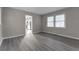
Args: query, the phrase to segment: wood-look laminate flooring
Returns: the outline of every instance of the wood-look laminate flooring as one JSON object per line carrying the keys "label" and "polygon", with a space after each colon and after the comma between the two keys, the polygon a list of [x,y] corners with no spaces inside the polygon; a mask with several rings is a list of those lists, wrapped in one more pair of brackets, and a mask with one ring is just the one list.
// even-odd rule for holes
{"label": "wood-look laminate flooring", "polygon": [[0,51],[79,51],[79,40],[71,39],[63,37],[58,36],[56,35],[44,33],[33,34],[29,29],[28,31],[27,31],[25,36],[21,36],[16,38],[11,38],[3,40],[3,41],[0,47]]}

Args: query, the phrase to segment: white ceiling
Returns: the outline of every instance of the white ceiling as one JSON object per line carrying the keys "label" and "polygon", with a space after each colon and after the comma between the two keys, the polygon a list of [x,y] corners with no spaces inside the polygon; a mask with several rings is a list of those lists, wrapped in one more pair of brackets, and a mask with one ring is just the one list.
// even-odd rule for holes
{"label": "white ceiling", "polygon": [[68,7],[11,7],[13,8],[23,10],[34,13],[40,15],[46,14],[51,12],[55,12],[55,11],[63,9]]}

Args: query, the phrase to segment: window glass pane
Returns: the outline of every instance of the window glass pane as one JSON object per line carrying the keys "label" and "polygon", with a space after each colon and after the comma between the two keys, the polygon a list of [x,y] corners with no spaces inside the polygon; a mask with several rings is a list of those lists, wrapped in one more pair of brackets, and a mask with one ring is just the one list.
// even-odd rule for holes
{"label": "window glass pane", "polygon": [[54,17],[52,16],[50,17],[48,17],[48,21],[54,21]]}
{"label": "window glass pane", "polygon": [[50,17],[48,17],[47,20],[47,27],[54,27],[54,17],[52,16]]}
{"label": "window glass pane", "polygon": [[57,15],[56,17],[56,21],[64,21],[64,17],[65,19],[64,14],[61,15]]}
{"label": "window glass pane", "polygon": [[56,22],[56,27],[64,27],[64,22]]}
{"label": "window glass pane", "polygon": [[54,27],[54,24],[51,22],[49,22],[47,26],[50,27]]}

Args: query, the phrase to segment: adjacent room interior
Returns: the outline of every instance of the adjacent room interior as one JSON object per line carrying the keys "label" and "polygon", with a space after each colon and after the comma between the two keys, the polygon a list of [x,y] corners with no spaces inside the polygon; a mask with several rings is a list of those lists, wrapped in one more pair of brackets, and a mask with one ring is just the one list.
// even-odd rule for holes
{"label": "adjacent room interior", "polygon": [[79,25],[78,27],[79,23],[79,7],[0,7],[0,51],[79,51]]}

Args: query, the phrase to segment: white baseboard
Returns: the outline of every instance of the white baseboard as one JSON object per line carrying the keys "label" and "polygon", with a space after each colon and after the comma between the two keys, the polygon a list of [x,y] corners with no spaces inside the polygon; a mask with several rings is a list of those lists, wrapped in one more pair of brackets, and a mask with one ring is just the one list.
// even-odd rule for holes
{"label": "white baseboard", "polygon": [[53,34],[64,37],[68,38],[75,39],[79,40],[79,38],[78,37],[74,37],[67,35],[60,34],[54,33],[53,33],[42,31],[46,33]]}
{"label": "white baseboard", "polygon": [[22,34],[20,35],[8,37],[3,37],[2,40],[5,39],[14,38],[26,35],[24,34]]}

